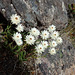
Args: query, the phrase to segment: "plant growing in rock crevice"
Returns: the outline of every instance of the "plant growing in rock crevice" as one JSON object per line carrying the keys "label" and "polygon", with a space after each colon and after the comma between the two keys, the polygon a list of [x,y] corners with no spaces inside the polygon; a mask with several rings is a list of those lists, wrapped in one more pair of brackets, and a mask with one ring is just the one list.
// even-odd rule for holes
{"label": "plant growing in rock crevice", "polygon": [[15,14],[14,14],[10,17],[11,23],[10,25],[7,25],[7,27],[3,33],[1,34],[4,34],[5,37],[3,38],[5,42],[6,47],[10,48],[13,52],[14,53],[18,56],[19,60],[23,60],[21,61],[27,60],[30,58],[28,57],[38,58],[35,56],[40,55],[48,48],[50,48],[49,51],[50,54],[52,55],[56,54],[56,50],[55,48],[56,46],[61,44],[63,41],[61,37],[58,36],[60,35],[58,31],[56,31],[56,26],[52,25],[51,25],[45,30],[40,31],[36,28],[34,27],[29,30],[29,32],[25,31],[24,28],[24,27],[21,23],[21,19],[19,15]]}

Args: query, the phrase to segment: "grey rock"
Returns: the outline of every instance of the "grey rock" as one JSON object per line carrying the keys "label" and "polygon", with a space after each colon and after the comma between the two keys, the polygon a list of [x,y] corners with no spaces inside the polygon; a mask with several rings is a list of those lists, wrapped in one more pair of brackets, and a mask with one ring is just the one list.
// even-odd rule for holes
{"label": "grey rock", "polygon": [[[51,24],[52,24],[56,25],[58,30],[60,30],[66,27],[68,25],[66,25],[68,22],[67,13],[65,5],[67,1],[65,1],[65,4],[63,0],[5,0],[7,1],[3,0],[0,0],[0,12],[2,12],[2,13],[6,18],[8,20],[10,20],[10,17],[11,15],[16,13],[17,14],[21,16],[22,20],[22,24],[25,24],[26,28],[26,30],[28,30],[32,27],[36,27],[40,29],[44,29],[46,28]],[[4,12],[3,14],[2,9],[5,9],[5,14]]]}
{"label": "grey rock", "polygon": [[[70,38],[66,36],[66,33],[64,33],[63,35],[62,33],[63,43],[59,46],[58,47],[59,49],[55,55],[46,54],[48,53],[48,50],[46,50],[45,54],[44,52],[42,56],[45,55],[47,56],[43,58],[42,59],[42,64],[44,68],[45,68],[47,67],[43,65],[44,62],[47,66],[48,66],[46,70],[51,70],[46,73],[49,75],[48,72],[52,75],[59,75],[62,71],[63,69],[64,73],[66,69],[71,67],[73,63],[74,65],[75,61],[74,58],[75,58],[74,54],[75,56],[75,49],[70,41]],[[60,57],[60,52],[62,52],[62,53],[62,57]],[[42,66],[40,66],[41,71],[42,70],[44,69],[41,69]],[[67,47],[71,46],[70,47],[70,48]],[[62,51],[64,49],[63,53]],[[53,68],[52,66],[53,63]]]}

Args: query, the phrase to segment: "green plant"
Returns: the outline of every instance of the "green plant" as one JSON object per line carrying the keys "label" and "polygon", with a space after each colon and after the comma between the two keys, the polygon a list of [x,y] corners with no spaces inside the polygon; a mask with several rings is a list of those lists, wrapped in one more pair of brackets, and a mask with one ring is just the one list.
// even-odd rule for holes
{"label": "green plant", "polygon": [[[41,31],[41,32],[36,28],[34,27],[32,28],[28,31],[26,31],[24,30],[25,26],[24,27],[21,23],[20,25],[21,20],[20,16],[16,15],[18,14],[14,14],[10,17],[11,23],[7,25],[6,29],[1,33],[3,35],[4,47],[7,49],[11,50],[19,59],[19,60],[23,61],[27,61],[28,60],[32,57],[33,58],[37,58],[38,53],[40,55],[49,47],[50,49],[48,53],[50,53],[52,55],[56,54],[56,50],[55,48],[57,45],[62,43],[63,41],[61,37],[59,37],[59,33],[60,32],[56,31],[56,26],[54,25],[50,25],[48,29],[44,30]],[[50,39],[51,41],[48,40]]]}
{"label": "green plant", "polygon": [[68,6],[73,15],[75,15],[75,4],[69,4]]}

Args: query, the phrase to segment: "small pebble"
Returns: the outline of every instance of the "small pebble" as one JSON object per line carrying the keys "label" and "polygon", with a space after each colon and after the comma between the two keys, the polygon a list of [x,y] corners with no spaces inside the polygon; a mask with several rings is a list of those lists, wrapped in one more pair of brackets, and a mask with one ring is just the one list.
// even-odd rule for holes
{"label": "small pebble", "polygon": [[5,9],[2,9],[3,12],[5,12]]}
{"label": "small pebble", "polygon": [[13,6],[13,4],[10,5]]}
{"label": "small pebble", "polygon": [[51,64],[52,68],[56,67],[54,65],[54,63]]}

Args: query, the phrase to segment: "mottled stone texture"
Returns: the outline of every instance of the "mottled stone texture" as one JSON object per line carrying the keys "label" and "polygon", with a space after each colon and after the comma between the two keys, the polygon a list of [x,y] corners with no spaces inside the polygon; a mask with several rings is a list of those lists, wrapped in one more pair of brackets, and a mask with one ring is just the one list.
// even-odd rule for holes
{"label": "mottled stone texture", "polygon": [[[0,13],[1,11],[4,16],[5,16],[7,20],[10,20],[10,16],[15,13],[21,16],[22,20],[22,23],[25,24],[26,28],[26,30],[27,30],[32,27],[35,26],[36,28],[36,26],[40,29],[44,29],[50,25],[51,24],[55,24],[57,26],[58,30],[60,30],[66,27],[68,19],[67,17],[67,13],[66,9],[64,5],[64,1],[62,0],[0,0]],[[65,1],[65,5],[67,2],[69,1]]]}
{"label": "mottled stone texture", "polygon": [[[59,74],[62,75],[66,75],[64,73],[66,69],[69,69],[74,63],[75,65],[75,51],[74,47],[73,47],[71,42],[70,41],[69,35],[68,37],[65,32],[63,35],[62,33],[63,40],[63,44],[58,47],[58,50],[56,54],[54,55],[50,55],[48,52],[48,50],[45,51],[42,56],[45,55],[47,56],[43,58],[41,58],[42,64],[41,62],[41,66],[39,63],[40,70],[42,71],[43,75],[59,75]],[[61,74],[62,72],[63,70],[63,74]],[[75,71],[74,69],[73,73]],[[46,73],[47,74],[45,74],[45,73]]]}

